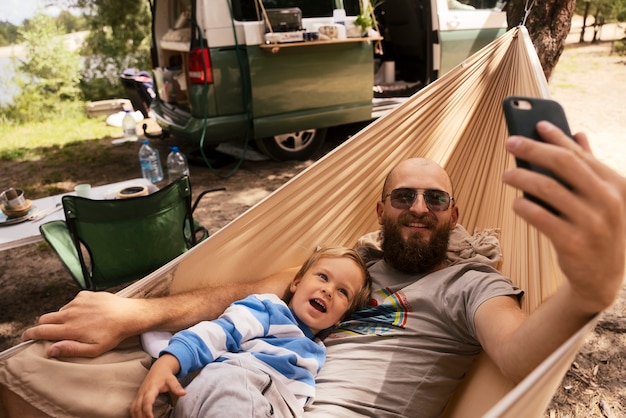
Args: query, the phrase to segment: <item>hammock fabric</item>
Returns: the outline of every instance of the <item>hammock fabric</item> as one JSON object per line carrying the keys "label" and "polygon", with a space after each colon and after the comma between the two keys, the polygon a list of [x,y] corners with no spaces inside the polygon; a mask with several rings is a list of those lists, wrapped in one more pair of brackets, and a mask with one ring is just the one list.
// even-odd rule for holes
{"label": "hammock fabric", "polygon": [[455,199],[460,208],[460,222],[470,233],[487,228],[500,228],[503,257],[502,272],[529,293],[524,299],[524,309],[531,311],[553,292],[561,279],[548,241],[515,215],[510,207],[518,192],[502,183],[501,173],[516,163],[503,149],[507,131],[501,107],[502,99],[509,95],[548,97],[548,86],[525,28],[518,28],[510,31],[421,91],[391,113],[373,123],[212,236],[209,241],[188,252],[178,263],[171,287],[173,293],[205,285],[222,279],[244,280],[266,275],[289,266],[298,266],[316,245],[354,245],[360,236],[379,228],[375,214],[375,203],[380,197],[383,181],[390,168],[406,158],[417,156],[430,158],[443,166],[451,176],[455,190]]}
{"label": "hammock fabric", "polygon": [[[120,294],[129,297],[176,293],[210,284],[255,279],[302,263],[306,255],[317,245],[335,245],[354,246],[360,236],[379,228],[375,214],[375,203],[379,199],[384,178],[390,169],[404,159],[417,156],[430,158],[443,166],[451,176],[455,190],[455,199],[460,209],[460,222],[469,232],[492,228],[499,228],[503,259],[501,271],[526,292],[522,307],[530,312],[555,290],[563,279],[549,241],[513,214],[511,205],[518,192],[502,184],[501,173],[516,163],[503,149],[507,131],[501,108],[503,98],[510,95],[548,97],[547,83],[526,29],[522,27],[511,30],[414,96],[391,113],[371,124],[325,157],[321,159],[205,241],[152,274],[123,290]],[[542,414],[584,338],[584,329],[560,349],[568,353],[548,360],[529,377],[530,383],[520,384],[507,397],[501,399],[514,385],[502,377],[486,356],[481,357],[449,408],[448,416],[480,417],[499,401],[490,416],[538,416]],[[524,389],[538,382],[539,394]]]}

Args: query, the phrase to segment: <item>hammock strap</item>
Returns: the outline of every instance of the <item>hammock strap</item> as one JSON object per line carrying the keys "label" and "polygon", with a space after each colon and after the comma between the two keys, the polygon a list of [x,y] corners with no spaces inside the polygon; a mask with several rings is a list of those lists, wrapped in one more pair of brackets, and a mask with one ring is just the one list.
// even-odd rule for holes
{"label": "hammock strap", "polygon": [[526,0],[526,2],[524,10],[524,15],[521,22],[520,21],[520,26],[525,26],[527,19],[534,5],[534,0],[530,1],[530,3],[529,5],[529,0]]}

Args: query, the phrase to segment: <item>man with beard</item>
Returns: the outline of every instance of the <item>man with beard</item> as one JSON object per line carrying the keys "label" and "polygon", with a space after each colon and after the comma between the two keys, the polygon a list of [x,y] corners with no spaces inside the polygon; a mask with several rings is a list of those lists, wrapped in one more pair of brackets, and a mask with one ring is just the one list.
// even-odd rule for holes
{"label": "man with beard", "polygon": [[[378,220],[382,227],[382,247],[385,261],[399,271],[406,273],[420,273],[429,272],[442,267],[445,262],[450,233],[456,224],[458,217],[458,209],[454,204],[451,181],[447,175],[438,165],[427,159],[411,159],[403,162],[392,171],[386,179],[381,200],[377,205]],[[445,185],[444,189],[411,187],[408,186],[419,180],[413,171],[424,174],[419,176],[420,183],[426,183],[430,177],[428,171],[432,172],[432,178],[441,177],[440,184]],[[440,224],[438,217],[448,212],[450,208],[450,219]],[[430,240],[424,233],[430,230]],[[394,216],[395,209],[403,210]],[[402,187],[392,187],[395,183]]]}
{"label": "man with beard", "polygon": [[[392,169],[385,182],[376,210],[382,230],[382,253],[371,252],[368,267],[374,283],[370,305],[330,332],[325,340],[328,361],[316,380],[317,400],[305,417],[404,416],[437,416],[476,355],[483,349],[506,376],[518,382],[596,314],[610,306],[622,287],[626,246],[626,179],[593,158],[586,136],[578,134],[575,142],[552,125],[542,121],[536,128],[546,144],[520,137],[510,137],[506,145],[511,155],[549,169],[570,185],[570,189],[545,176],[518,168],[504,173],[502,181],[520,190],[533,194],[560,211],[560,217],[521,197],[514,202],[513,211],[551,239],[567,281],[531,315],[526,315],[518,305],[522,293],[490,266],[476,263],[446,264],[447,235],[455,228],[459,212],[448,175],[437,164],[425,159],[408,159]],[[57,341],[40,348],[39,358],[29,358],[28,367],[54,375],[59,387],[64,387],[63,363],[44,358],[71,356],[95,357],[115,347],[126,338],[153,329],[180,329],[204,319],[217,317],[231,301],[259,292],[283,295],[294,272],[287,271],[255,283],[200,290],[158,299],[124,299],[108,293],[82,292],[60,311],[42,316],[38,325],[26,331],[23,338]],[[133,396],[144,375],[136,381],[128,379],[129,364],[107,364],[112,376],[125,376],[124,385],[107,382],[107,410],[113,407],[114,387]],[[30,395],[30,388],[21,389],[19,372],[7,378],[0,364],[0,383],[44,410],[47,401]],[[89,397],[95,386],[90,372],[72,374],[88,378],[87,393],[70,392],[70,405]],[[7,390],[2,401],[24,411],[30,406]],[[61,394],[53,390],[55,404]],[[97,416],[95,406],[89,416]]]}
{"label": "man with beard", "polygon": [[418,411],[420,417],[435,417],[440,415],[446,403],[474,359],[482,350],[480,337],[489,333],[483,330],[491,324],[490,319],[502,305],[522,316],[517,299],[523,293],[488,265],[469,262],[448,266],[447,252],[450,233],[456,226],[459,211],[454,201],[452,184],[446,172],[431,160],[416,158],[402,162],[389,173],[376,209],[381,231],[381,251],[363,250],[373,282],[372,300],[367,308],[360,311],[331,331],[325,340],[328,350],[328,362],[316,379],[318,397],[306,416],[346,417],[361,416],[413,416]]}

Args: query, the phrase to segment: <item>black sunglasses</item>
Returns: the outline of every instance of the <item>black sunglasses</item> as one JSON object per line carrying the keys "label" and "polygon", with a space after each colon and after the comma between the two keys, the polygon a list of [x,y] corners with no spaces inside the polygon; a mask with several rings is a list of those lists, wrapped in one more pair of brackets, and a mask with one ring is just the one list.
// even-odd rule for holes
{"label": "black sunglasses", "polygon": [[440,190],[432,189],[397,188],[393,190],[384,197],[390,197],[391,206],[397,209],[410,209],[416,201],[418,195],[423,195],[427,207],[433,211],[443,211],[447,210],[454,199],[447,192]]}

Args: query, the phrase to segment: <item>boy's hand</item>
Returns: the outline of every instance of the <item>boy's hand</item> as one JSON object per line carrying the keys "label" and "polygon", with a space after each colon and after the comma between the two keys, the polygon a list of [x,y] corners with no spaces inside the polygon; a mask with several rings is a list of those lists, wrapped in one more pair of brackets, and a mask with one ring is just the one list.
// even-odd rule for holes
{"label": "boy's hand", "polygon": [[175,376],[179,369],[179,364],[177,360],[174,356],[167,354],[163,354],[154,364],[139,389],[135,399],[131,405],[130,410],[132,418],[154,418],[152,411],[156,399],[159,394],[169,391],[178,396],[183,396],[187,393],[180,384]]}

